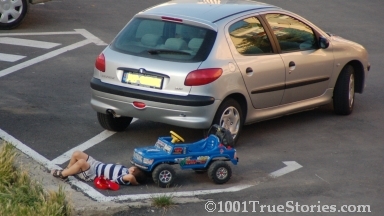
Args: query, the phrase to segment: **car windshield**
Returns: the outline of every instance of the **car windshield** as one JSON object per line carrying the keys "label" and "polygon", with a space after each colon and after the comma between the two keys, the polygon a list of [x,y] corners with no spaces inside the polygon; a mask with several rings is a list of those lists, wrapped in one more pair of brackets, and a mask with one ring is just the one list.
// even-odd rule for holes
{"label": "car windshield", "polygon": [[135,18],[125,27],[112,43],[111,48],[120,52],[137,56],[171,61],[186,62],[195,62],[204,61],[210,52],[214,43],[216,36],[216,32],[208,29],[181,23],[177,23],[158,20],[139,18]]}

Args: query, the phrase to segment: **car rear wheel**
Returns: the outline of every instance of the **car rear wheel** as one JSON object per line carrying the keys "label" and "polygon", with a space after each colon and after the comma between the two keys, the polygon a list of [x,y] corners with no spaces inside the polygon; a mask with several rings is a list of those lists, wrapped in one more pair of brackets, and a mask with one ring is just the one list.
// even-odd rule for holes
{"label": "car rear wheel", "polygon": [[176,176],[176,173],[171,165],[167,164],[161,164],[157,166],[152,173],[152,178],[156,185],[163,188],[168,187],[172,185]]}
{"label": "car rear wheel", "polygon": [[341,115],[349,115],[353,110],[354,103],[355,89],[355,85],[354,68],[350,65],[346,65],[342,70],[336,83],[333,96],[333,100],[334,110],[336,114]]}
{"label": "car rear wheel", "polygon": [[229,98],[224,101],[220,106],[217,111],[213,121],[212,125],[217,124],[226,129],[229,130],[232,135],[235,144],[239,138],[240,133],[244,122],[243,116],[241,108],[239,104],[235,99]]}
{"label": "car rear wheel", "polygon": [[113,114],[107,113],[109,114],[99,113],[98,111],[97,116],[99,123],[104,129],[112,131],[123,131],[128,127],[131,122],[133,118],[131,117],[114,117]]}
{"label": "car rear wheel", "polygon": [[26,0],[0,0],[0,28],[1,30],[10,29],[17,27],[19,25],[26,15],[28,10],[28,1]]}
{"label": "car rear wheel", "polygon": [[231,178],[232,172],[231,167],[224,161],[214,161],[209,167],[208,172],[208,176],[214,183],[219,184],[223,184],[227,182]]}

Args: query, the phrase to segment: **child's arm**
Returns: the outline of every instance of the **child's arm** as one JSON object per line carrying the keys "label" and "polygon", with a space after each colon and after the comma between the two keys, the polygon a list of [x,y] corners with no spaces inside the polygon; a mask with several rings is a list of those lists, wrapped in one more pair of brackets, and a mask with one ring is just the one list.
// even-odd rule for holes
{"label": "child's arm", "polygon": [[130,184],[135,185],[139,185],[139,184],[136,180],[135,176],[131,174],[127,174],[123,176],[123,180],[127,182],[130,182]]}

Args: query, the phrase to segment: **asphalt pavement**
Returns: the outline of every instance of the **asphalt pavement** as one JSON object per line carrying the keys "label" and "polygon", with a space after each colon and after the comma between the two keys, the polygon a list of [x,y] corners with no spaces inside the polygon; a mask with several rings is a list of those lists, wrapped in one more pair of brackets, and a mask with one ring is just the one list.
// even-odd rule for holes
{"label": "asphalt pavement", "polygon": [[[90,97],[89,83],[92,76],[95,58],[131,18],[134,13],[163,1],[84,0],[80,1],[55,1],[31,6],[27,18],[17,29],[0,32],[0,38],[17,38],[20,44],[10,45],[0,44],[0,52],[25,57],[13,62],[0,61],[0,137],[17,145],[24,153],[20,159],[21,163],[30,168],[30,173],[48,189],[57,189],[60,184],[64,185],[79,215],[199,215],[218,215],[224,213],[228,215],[248,214],[283,215],[329,215],[332,209],[340,210],[342,206],[356,211],[353,215],[382,215],[384,195],[383,191],[384,119],[382,114],[384,109],[382,85],[384,81],[380,68],[384,68],[384,42],[381,38],[384,3],[380,0],[322,0],[269,0],[265,1],[301,15],[324,30],[359,43],[367,48],[372,67],[367,79],[364,94],[356,94],[354,112],[349,116],[336,116],[330,104],[317,109],[280,118],[245,126],[236,148],[240,157],[239,165],[233,167],[233,177],[226,185],[215,185],[205,176],[186,171],[178,172],[177,187],[162,189],[149,182],[145,185],[134,187],[125,187],[116,192],[95,190],[92,184],[82,184],[75,180],[68,183],[61,182],[48,174],[47,169],[57,166],[64,167],[71,151],[80,148],[101,161],[128,164],[134,148],[154,144],[158,136],[167,136],[171,129],[190,141],[202,138],[202,132],[148,121],[138,120],[131,124],[127,130],[121,133],[114,133],[103,130],[98,124],[95,113],[89,105]],[[173,196],[176,204],[166,211],[149,206],[152,197],[160,193],[168,193]],[[274,178],[270,174],[287,167],[286,161],[300,164],[300,168],[284,175]],[[360,205],[369,205],[371,213],[359,212],[353,208]],[[39,47],[22,46],[23,41],[42,41]],[[279,205],[288,211],[279,214]],[[208,213],[207,207],[213,211]]]}

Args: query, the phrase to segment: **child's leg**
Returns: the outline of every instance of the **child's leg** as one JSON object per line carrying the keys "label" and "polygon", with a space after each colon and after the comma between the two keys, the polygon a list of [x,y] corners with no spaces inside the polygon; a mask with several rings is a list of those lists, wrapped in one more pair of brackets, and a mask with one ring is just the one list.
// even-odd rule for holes
{"label": "child's leg", "polygon": [[122,179],[126,182],[128,182],[132,185],[137,185],[139,184],[136,179],[134,175],[130,174],[127,174],[123,176]]}
{"label": "child's leg", "polygon": [[73,165],[79,160],[82,159],[86,161],[87,161],[88,157],[89,156],[85,153],[81,151],[75,151],[72,155],[69,163],[67,167],[68,168],[69,168]]}
{"label": "child's leg", "polygon": [[90,164],[86,161],[87,160],[82,158],[78,160],[72,165],[62,171],[62,174],[64,177],[74,175],[80,173],[81,171],[85,171],[89,169],[90,168]]}

